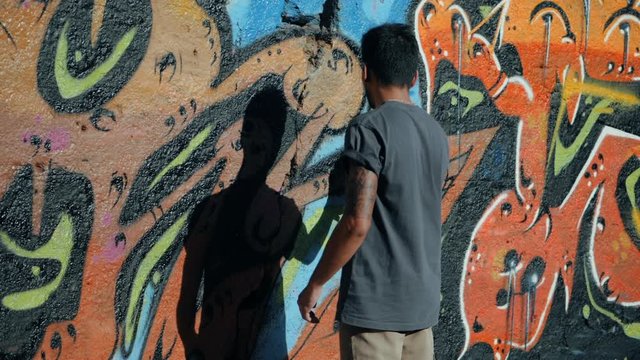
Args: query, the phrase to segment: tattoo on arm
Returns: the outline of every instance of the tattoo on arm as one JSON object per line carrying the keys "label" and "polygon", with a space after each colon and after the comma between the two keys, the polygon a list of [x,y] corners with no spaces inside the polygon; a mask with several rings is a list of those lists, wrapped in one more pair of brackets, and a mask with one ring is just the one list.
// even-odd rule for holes
{"label": "tattoo on arm", "polygon": [[371,218],[377,195],[377,191],[378,179],[376,174],[369,170],[363,167],[352,164],[349,167],[346,188],[346,200],[345,215],[350,215],[356,218]]}

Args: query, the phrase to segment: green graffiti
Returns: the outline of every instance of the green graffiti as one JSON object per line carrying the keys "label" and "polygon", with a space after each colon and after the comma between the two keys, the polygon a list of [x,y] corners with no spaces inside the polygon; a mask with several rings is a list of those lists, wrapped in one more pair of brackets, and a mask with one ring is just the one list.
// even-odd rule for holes
{"label": "green graffiti", "polygon": [[138,316],[136,314],[138,308],[139,300],[143,293],[146,284],[151,276],[152,280],[160,280],[152,273],[157,263],[176,240],[180,232],[187,221],[189,214],[188,212],[180,217],[158,240],[151,248],[140,263],[133,281],[126,314],[125,325],[125,344],[128,348],[132,342]]}
{"label": "green graffiti", "polygon": [[631,205],[634,209],[638,209],[636,201],[635,186],[640,178],[640,168],[636,170],[626,178],[625,183],[627,193],[631,203]]}
{"label": "green graffiti", "polygon": [[160,283],[161,279],[161,273],[157,271],[155,271],[152,277],[152,282],[156,285],[158,285]]}
{"label": "green graffiti", "polygon": [[[137,27],[132,28],[118,41],[112,53],[106,60],[90,73],[86,76],[82,78],[77,78],[71,75],[68,70],[68,54],[69,50],[68,33],[69,24],[67,21],[63,27],[58,41],[55,58],[54,73],[61,97],[67,99],[73,98],[82,94],[94,86],[107,74],[113,69],[122,57],[133,40],[137,32]],[[77,51],[74,56],[78,61],[79,55]]]}
{"label": "green graffiti", "polygon": [[483,19],[487,18],[490,14],[493,9],[493,7],[492,6],[482,5],[483,6],[479,6],[478,9]]}
{"label": "green graffiti", "polygon": [[604,99],[598,102],[594,107],[573,143],[567,147],[561,142],[559,135],[563,116],[566,112],[566,102],[563,102],[559,112],[554,133],[551,153],[554,153],[554,175],[559,175],[562,170],[574,159],[579,149],[584,143],[601,115],[606,114],[611,114],[615,111],[610,106],[613,101]]}
{"label": "green graffiti", "polygon": [[613,313],[599,306],[593,296],[591,289],[591,285],[588,276],[588,271],[586,265],[582,267],[584,268],[585,280],[589,299],[593,308],[602,314],[607,317],[621,326],[626,336],[636,339],[640,339],[640,323],[625,323]]}
{"label": "green graffiti", "polygon": [[[286,264],[282,271],[284,293],[287,294],[304,265],[300,259],[306,258],[310,249],[314,243],[320,243],[323,250],[340,218],[342,217],[343,208],[331,205],[320,209],[316,209],[303,223],[297,236],[292,258]],[[308,233],[306,229],[311,229]]]}
{"label": "green graffiti", "polygon": [[590,306],[585,304],[583,307],[582,312],[583,317],[586,319],[588,319],[590,316],[591,308],[589,307]]}
{"label": "green graffiti", "polygon": [[31,269],[32,274],[37,277],[39,277],[41,272],[41,268],[38,266],[32,266]]}
{"label": "green graffiti", "polygon": [[[469,111],[477,106],[484,100],[484,96],[481,92],[477,91],[464,89],[460,87],[452,81],[448,81],[438,90],[438,96],[448,91],[453,90],[457,91],[460,95],[468,99],[468,103],[464,110],[462,116],[465,116]],[[454,105],[454,100],[452,100],[451,104]],[[458,103],[456,98],[455,104]]]}
{"label": "green graffiti", "polygon": [[171,170],[183,164],[187,161],[189,157],[207,138],[210,134],[212,130],[212,124],[198,133],[189,143],[187,147],[183,150],[164,168],[159,172],[150,184],[149,188],[153,188],[161,179],[165,175]]}
{"label": "green graffiti", "polygon": [[[32,251],[23,249],[10,238],[6,232],[0,232],[0,242],[10,251],[16,255],[24,258],[35,259],[53,259],[61,262],[61,269],[55,279],[48,284],[42,287],[12,294],[5,296],[2,300],[3,307],[16,311],[32,309],[42,306],[59,286],[69,266],[69,261],[73,245],[73,223],[70,216],[66,214],[62,214],[59,222],[48,242],[41,247]],[[32,271],[35,275],[39,274],[40,268],[33,267]]]}

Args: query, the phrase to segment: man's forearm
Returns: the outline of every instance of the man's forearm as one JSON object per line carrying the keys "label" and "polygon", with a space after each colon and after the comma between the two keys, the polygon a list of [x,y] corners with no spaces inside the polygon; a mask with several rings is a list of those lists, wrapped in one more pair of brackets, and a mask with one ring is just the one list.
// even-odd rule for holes
{"label": "man's forearm", "polygon": [[322,286],[350,260],[362,244],[370,227],[370,220],[355,217],[348,215],[344,215],[336,227],[329,240],[321,259],[310,280],[310,284],[318,285]]}
{"label": "man's forearm", "polygon": [[320,298],[324,284],[353,257],[363,243],[371,225],[373,211],[376,199],[377,183],[377,174],[360,166],[354,166],[350,168],[346,189],[346,200],[344,214],[330,238],[321,259],[312,276],[307,287],[303,290],[298,299],[298,304],[301,315],[306,321],[315,322],[319,321],[315,316],[313,310]]}

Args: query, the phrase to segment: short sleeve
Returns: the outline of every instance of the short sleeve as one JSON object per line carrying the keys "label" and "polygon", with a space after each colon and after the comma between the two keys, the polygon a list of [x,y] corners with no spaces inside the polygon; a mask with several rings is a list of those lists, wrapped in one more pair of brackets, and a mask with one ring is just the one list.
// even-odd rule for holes
{"label": "short sleeve", "polygon": [[345,137],[344,157],[349,159],[371,171],[379,175],[383,166],[384,156],[383,152],[384,148],[382,137],[374,130],[359,124],[348,127]]}

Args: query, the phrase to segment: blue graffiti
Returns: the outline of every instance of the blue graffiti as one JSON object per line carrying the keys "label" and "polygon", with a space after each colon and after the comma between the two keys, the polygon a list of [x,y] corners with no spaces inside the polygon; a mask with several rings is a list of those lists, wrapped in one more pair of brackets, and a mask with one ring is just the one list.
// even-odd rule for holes
{"label": "blue graffiti", "polygon": [[[289,287],[290,291],[285,291],[284,297],[280,298],[281,294],[272,294],[266,313],[265,318],[252,359],[272,359],[277,358],[277,354],[287,354],[291,352],[297,343],[307,323],[300,316],[297,303],[297,296],[307,283],[321,256],[321,250],[315,247],[308,250],[309,257],[296,273]],[[313,216],[317,216],[320,211],[340,211],[343,204],[341,199],[332,199],[325,197],[311,203],[306,206],[303,217],[303,223],[308,224]],[[319,302],[324,302],[327,298],[339,285],[340,271],[324,286]],[[289,266],[296,266],[288,261],[281,270],[283,274],[287,272]],[[337,223],[333,221],[328,233],[332,232]],[[272,335],[282,333],[283,327],[285,331],[284,338]],[[321,246],[324,241],[313,241],[317,246]],[[326,318],[322,321],[333,321],[333,319]]]}
{"label": "blue graffiti", "polygon": [[[269,0],[230,0],[227,5],[227,10],[231,20],[233,41],[235,46],[244,47],[263,37],[268,35],[277,30],[282,24],[283,16],[316,16],[322,12],[325,0],[292,0],[288,1],[282,0],[277,1]],[[352,0],[339,2],[338,29],[340,33],[354,41],[359,42],[363,34],[370,28],[389,22],[407,23],[412,16],[408,14],[410,1],[404,0]]]}
{"label": "blue graffiti", "polygon": [[394,0],[356,0],[352,1],[344,1],[340,3],[339,20],[339,29],[342,34],[358,42],[366,31],[371,28],[384,23],[407,23],[410,16],[407,12],[409,8],[410,1]]}
{"label": "blue graffiti", "polygon": [[141,359],[146,345],[146,341],[150,330],[153,317],[153,313],[154,297],[158,296],[157,291],[152,282],[149,282],[144,291],[140,315],[140,319],[137,325],[136,334],[138,334],[135,338],[132,346],[128,355],[125,355],[122,351],[123,347],[118,347],[112,357],[112,360]]}
{"label": "blue graffiti", "polygon": [[320,163],[324,160],[332,157],[339,153],[342,149],[344,144],[344,137],[345,135],[343,131],[342,133],[335,135],[328,135],[324,138],[322,142],[318,147],[313,156],[307,165],[309,168]]}

